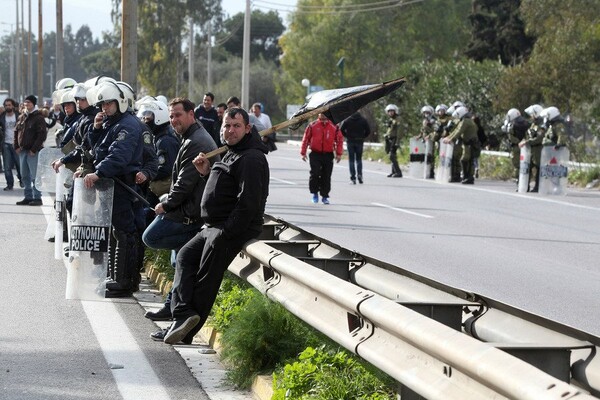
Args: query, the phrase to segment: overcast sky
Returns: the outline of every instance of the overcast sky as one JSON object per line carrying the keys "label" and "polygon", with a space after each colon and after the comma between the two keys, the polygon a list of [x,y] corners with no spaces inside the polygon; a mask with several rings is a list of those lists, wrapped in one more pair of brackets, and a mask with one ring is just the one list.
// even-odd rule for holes
{"label": "overcast sky", "polygon": [[[74,33],[83,25],[88,25],[94,36],[100,38],[103,31],[111,31],[112,23],[110,18],[111,0],[63,0],[63,25],[71,24]],[[20,0],[0,0],[0,9],[4,10],[1,14],[0,36],[8,34],[15,26],[16,16],[16,3],[22,4]],[[56,31],[56,0],[43,0],[42,20],[44,32]],[[25,29],[28,29],[28,5],[31,1],[31,28],[37,37],[38,27],[38,0],[23,0],[24,8]],[[290,5],[296,5],[297,0],[280,0],[266,1],[256,0],[253,8],[259,8],[266,12],[272,8],[289,9]],[[245,2],[241,0],[222,0],[223,8],[230,16],[245,10]],[[280,12],[282,18],[286,23],[287,13]],[[277,4],[289,6],[279,6]]]}

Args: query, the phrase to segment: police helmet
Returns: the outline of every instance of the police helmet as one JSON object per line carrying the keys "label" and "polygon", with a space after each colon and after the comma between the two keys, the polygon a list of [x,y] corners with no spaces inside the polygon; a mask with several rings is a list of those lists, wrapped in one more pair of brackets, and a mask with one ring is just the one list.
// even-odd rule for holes
{"label": "police helmet", "polygon": [[160,101],[156,100],[149,100],[145,102],[140,104],[137,116],[141,119],[146,112],[152,112],[154,116],[154,123],[157,125],[161,125],[169,122],[169,113],[166,105]]}
{"label": "police helmet", "polygon": [[63,78],[56,82],[55,87],[56,90],[66,89],[71,88],[77,83],[74,79],[70,78]]}
{"label": "police helmet", "polygon": [[399,109],[396,105],[392,104],[388,104],[385,108],[385,112],[392,110],[397,114],[399,113]]}
{"label": "police helmet", "polygon": [[162,95],[158,95],[157,97],[156,95],[156,100],[161,102],[165,104],[166,105],[168,105],[169,102],[166,96]]}
{"label": "police helmet", "polygon": [[543,108],[541,105],[537,104],[533,104],[528,107],[524,110],[530,117],[536,119],[540,117],[542,112]]}
{"label": "police helmet", "polygon": [[557,107],[552,106],[542,110],[540,114],[541,117],[548,120],[548,121],[552,121],[561,115]]}
{"label": "police helmet", "polygon": [[125,113],[128,109],[129,105],[128,99],[122,89],[114,82],[108,81],[100,84],[93,89],[95,99],[94,103],[98,106],[107,101],[116,101],[118,105],[118,108],[121,113]]}
{"label": "police helmet", "polygon": [[89,89],[89,88],[100,85],[101,83],[108,82],[116,82],[116,80],[110,77],[109,77],[101,75],[96,77],[88,79],[84,82],[84,86]]}
{"label": "police helmet", "polygon": [[436,106],[435,110],[436,114],[439,114],[441,112],[446,113],[448,109],[448,106],[444,104],[440,104]]}
{"label": "police helmet", "polygon": [[130,85],[125,82],[121,81],[118,81],[117,84],[121,89],[127,99],[128,105],[132,110],[135,108],[136,95],[133,89]]}
{"label": "police helmet", "polygon": [[509,123],[513,121],[518,117],[521,115],[518,109],[514,108],[510,108],[512,109],[509,109],[506,115],[506,119]]}
{"label": "police helmet", "polygon": [[456,109],[452,114],[452,117],[455,118],[459,119],[464,117],[468,112],[469,111],[467,107],[462,106],[457,108]]}
{"label": "police helmet", "polygon": [[63,89],[65,90],[62,94],[60,98],[60,103],[64,108],[64,104],[71,103],[75,104],[76,102],[72,89]]}
{"label": "police helmet", "polygon": [[88,90],[87,89],[84,85],[83,83],[77,83],[71,90],[75,99],[75,100],[80,99],[84,99],[89,102],[87,95]]}
{"label": "police helmet", "polygon": [[430,115],[433,115],[434,111],[433,107],[429,105],[426,105],[422,107],[420,111],[421,114],[425,114],[426,113]]}

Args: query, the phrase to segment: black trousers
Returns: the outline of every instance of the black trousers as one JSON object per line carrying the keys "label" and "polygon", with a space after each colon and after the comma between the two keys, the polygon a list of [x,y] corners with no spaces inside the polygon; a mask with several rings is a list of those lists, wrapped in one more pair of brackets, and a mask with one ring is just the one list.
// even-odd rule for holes
{"label": "black trousers", "polygon": [[210,311],[218,293],[223,276],[227,268],[242,248],[245,243],[259,235],[260,229],[246,231],[241,235],[231,239],[225,238],[222,234],[222,229],[215,227],[205,227],[180,249],[177,256],[176,270],[173,282],[171,308],[174,319],[184,319],[196,314],[200,316],[200,322],[195,331],[199,330],[208,318]]}
{"label": "black trousers", "polygon": [[311,193],[320,193],[322,197],[329,197],[329,193],[331,189],[331,178],[333,167],[334,153],[327,153],[311,152],[309,155],[310,168],[309,185],[309,189]]}

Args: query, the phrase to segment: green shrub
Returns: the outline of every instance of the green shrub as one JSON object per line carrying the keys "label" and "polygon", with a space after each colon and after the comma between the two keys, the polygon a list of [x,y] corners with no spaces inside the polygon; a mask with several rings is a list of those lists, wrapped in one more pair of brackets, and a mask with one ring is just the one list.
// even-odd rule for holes
{"label": "green shrub", "polygon": [[307,347],[300,355],[297,361],[278,369],[273,375],[273,386],[274,392],[272,400],[339,399],[391,400],[397,398],[395,393],[390,387],[393,381],[382,373],[376,374],[366,367],[353,355],[343,350],[332,350],[322,346],[318,348]]}
{"label": "green shrub", "polygon": [[497,179],[506,181],[512,179],[514,174],[514,168],[510,157],[505,157],[492,155],[482,154],[479,160],[479,177],[487,179]]}
{"label": "green shrub", "polygon": [[221,341],[223,358],[232,368],[228,374],[229,380],[238,387],[248,388],[255,376],[261,373],[269,373],[278,365],[293,357],[297,356],[305,347],[319,343],[318,337],[304,324],[282,306],[271,301],[255,290],[243,308],[230,322],[229,327],[223,332]]}
{"label": "green shrub", "polygon": [[224,280],[211,311],[211,324],[217,331],[222,332],[226,331],[232,321],[239,313],[243,311],[248,301],[255,294],[255,289],[244,287],[236,282],[232,279],[224,279]]}
{"label": "green shrub", "polygon": [[581,169],[570,169],[568,173],[568,179],[569,183],[579,186],[585,187],[589,183],[597,179],[600,179],[600,167],[595,167],[587,170]]}
{"label": "green shrub", "polygon": [[164,273],[171,282],[173,280],[175,271],[171,263],[171,250],[158,250],[146,248],[144,258],[146,263],[152,264],[155,269],[161,273]]}

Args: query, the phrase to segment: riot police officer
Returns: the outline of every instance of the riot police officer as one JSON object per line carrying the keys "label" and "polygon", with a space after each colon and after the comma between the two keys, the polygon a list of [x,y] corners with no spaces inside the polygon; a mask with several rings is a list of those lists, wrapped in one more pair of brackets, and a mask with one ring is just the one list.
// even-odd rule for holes
{"label": "riot police officer", "polygon": [[136,172],[141,169],[143,145],[141,122],[128,111],[129,102],[123,91],[115,82],[108,81],[100,84],[95,91],[97,104],[103,110],[96,115],[91,133],[91,140],[93,144],[94,164],[95,171],[84,176],[84,187],[91,188],[101,178],[111,178],[115,180],[112,218],[113,234],[115,241],[114,251],[112,251],[108,274],[109,278],[106,284],[106,297],[129,297],[136,286],[137,264],[138,253],[141,249],[136,238],[136,229],[134,213],[134,204],[136,197],[130,192],[136,190],[135,179]]}
{"label": "riot police officer", "polygon": [[513,178],[518,185],[520,165],[520,148],[519,144],[523,141],[530,126],[530,123],[522,116],[518,109],[514,108],[511,108],[506,115],[504,123],[501,129],[503,132],[507,133],[511,148],[511,157],[513,168]]}
{"label": "riot police officer", "polygon": [[462,184],[474,184],[474,170],[473,159],[481,150],[479,139],[477,133],[477,124],[472,120],[471,115],[466,107],[460,106],[453,112],[452,117],[459,121],[455,128],[451,132],[444,140],[445,144],[455,140],[459,139],[462,146],[462,154],[460,159],[462,170]]}
{"label": "riot police officer", "polygon": [[541,159],[542,143],[544,136],[540,128],[543,121],[541,116],[542,106],[538,104],[533,104],[524,110],[530,119],[530,125],[527,131],[525,138],[519,143],[519,147],[529,146],[531,150],[531,167],[530,171],[535,171],[535,175],[530,173],[530,181],[534,179],[534,186],[531,192],[538,192],[539,186]]}
{"label": "riot police officer", "polygon": [[552,106],[541,111],[540,116],[544,119],[541,128],[544,132],[544,138],[542,142],[542,146],[553,146],[557,148],[567,145],[567,138],[564,119],[561,117],[560,112],[557,107]]}
{"label": "riot police officer", "polygon": [[402,172],[398,164],[397,157],[397,151],[402,139],[402,135],[399,129],[399,110],[397,106],[393,104],[389,104],[384,108],[389,118],[386,123],[387,129],[385,136],[384,134],[385,142],[385,149],[389,156],[390,161],[392,165],[392,170],[388,177],[402,177]]}

